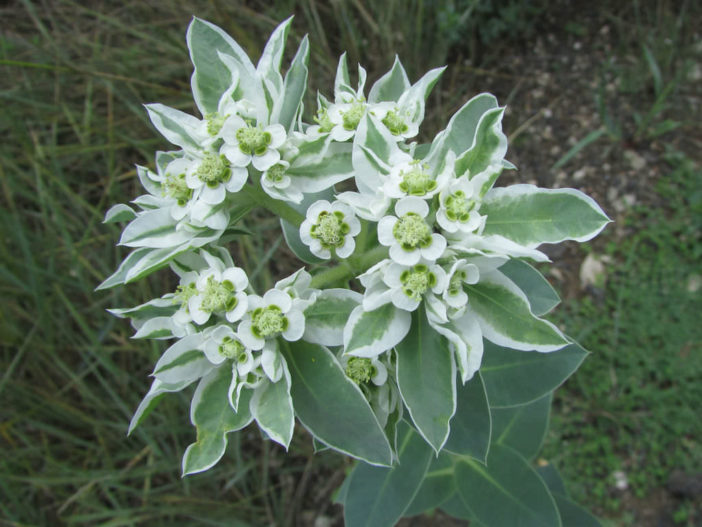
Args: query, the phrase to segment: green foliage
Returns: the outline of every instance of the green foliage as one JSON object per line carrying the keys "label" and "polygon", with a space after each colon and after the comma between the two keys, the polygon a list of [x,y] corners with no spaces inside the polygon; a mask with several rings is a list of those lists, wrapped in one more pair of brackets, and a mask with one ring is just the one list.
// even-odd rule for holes
{"label": "green foliage", "polygon": [[655,187],[661,208],[637,207],[625,221],[633,234],[609,249],[614,262],[608,272],[604,306],[588,299],[567,303],[564,321],[586,348],[596,350],[564,389],[556,394],[553,425],[544,454],[562,467],[576,498],[614,510],[618,509],[613,473],[620,470],[624,472],[634,493],[641,497],[654,487],[663,484],[675,467],[699,467],[702,460],[699,440],[702,430],[697,414],[702,391],[699,381],[702,371],[702,331],[698,323],[702,305],[699,294],[700,233],[702,226],[702,172],[699,166],[681,154],[669,154],[670,167]]}

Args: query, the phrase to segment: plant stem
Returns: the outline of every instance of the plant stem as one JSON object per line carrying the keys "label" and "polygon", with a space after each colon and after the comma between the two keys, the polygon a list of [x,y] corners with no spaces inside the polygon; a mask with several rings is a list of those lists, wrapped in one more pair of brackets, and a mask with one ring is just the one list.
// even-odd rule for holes
{"label": "plant stem", "polygon": [[367,252],[362,257],[357,260],[357,264],[352,266],[347,262],[342,262],[337,266],[324,270],[312,277],[311,288],[321,288],[325,285],[344,279],[352,278],[364,272],[369,268],[388,256],[388,248],[384,246],[379,246]]}

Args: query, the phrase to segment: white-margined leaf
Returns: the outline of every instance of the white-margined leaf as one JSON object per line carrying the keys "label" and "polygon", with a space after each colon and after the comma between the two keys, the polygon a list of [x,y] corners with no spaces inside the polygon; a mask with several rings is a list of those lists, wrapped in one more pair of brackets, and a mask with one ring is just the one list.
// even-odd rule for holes
{"label": "white-margined leaf", "polygon": [[351,313],[362,302],[362,294],[346,289],[324,289],[317,297],[314,303],[305,310],[305,332],[302,338],[309,342],[329,346],[339,346],[343,344],[343,331]]}
{"label": "white-margined leaf", "polygon": [[153,376],[165,383],[170,384],[197,379],[208,373],[214,367],[198,347],[203,343],[203,336],[200,332],[184,337],[171,346],[164,352],[154,368]]}
{"label": "white-margined leaf", "polygon": [[485,386],[479,373],[466,383],[457,387],[457,398],[456,411],[450,423],[450,434],[444,446],[444,450],[463,456],[469,456],[483,463],[486,461],[492,436],[492,419]]}
{"label": "white-margined leaf", "polygon": [[131,247],[169,248],[177,246],[187,241],[193,237],[193,233],[184,229],[176,230],[177,222],[172,217],[168,208],[162,208],[141,213],[124,228],[119,244]]}
{"label": "white-margined leaf", "polygon": [[391,302],[369,312],[364,311],[361,305],[353,310],[343,332],[345,354],[362,357],[375,357],[397,345],[407,334],[410,328],[412,318],[409,312],[396,308]]}
{"label": "white-margined leaf", "polygon": [[176,109],[169,107],[159,103],[145,105],[151,121],[156,128],[169,142],[182,148],[187,151],[197,151],[201,150],[200,134],[197,132],[201,127],[201,121],[193,116]]}
{"label": "white-margined leaf", "polygon": [[406,73],[396,54],[392,68],[375,82],[369,91],[368,102],[373,103],[388,101],[398,101],[401,95],[410,87],[410,83]]}
{"label": "white-margined leaf", "polygon": [[157,404],[162,396],[166,393],[176,392],[180,391],[192,383],[194,379],[173,384],[168,384],[164,383],[158,379],[155,378],[149,391],[138,406],[130,422],[128,432],[129,436],[149,414]]}
{"label": "white-margined leaf", "polygon": [[532,313],[538,316],[542,316],[550,311],[560,303],[560,298],[555,290],[542,274],[528,263],[517,259],[510,259],[498,269],[522,290],[528,299]]}
{"label": "white-margined leaf", "polygon": [[109,209],[106,213],[104,218],[103,223],[114,223],[128,221],[133,220],[136,216],[136,212],[132,208],[125,204],[116,204]]}
{"label": "white-margined leaf", "polygon": [[295,420],[292,399],[290,393],[289,375],[284,374],[280,380],[274,383],[267,380],[254,389],[250,405],[251,411],[259,426],[270,438],[283,446],[287,449],[293,434]]}
{"label": "white-margined leaf", "polygon": [[493,442],[508,446],[518,452],[528,460],[532,460],[540,450],[547,431],[552,399],[552,393],[548,393],[539,399],[525,405],[503,408],[491,408],[493,431]]}

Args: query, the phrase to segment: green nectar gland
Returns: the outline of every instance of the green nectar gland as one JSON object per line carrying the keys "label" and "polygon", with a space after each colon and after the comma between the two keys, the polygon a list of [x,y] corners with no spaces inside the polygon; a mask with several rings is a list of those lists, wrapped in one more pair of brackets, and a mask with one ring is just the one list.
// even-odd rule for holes
{"label": "green nectar gland", "polygon": [[346,375],[357,384],[368,383],[377,373],[376,369],[372,364],[371,358],[351,357],[348,361],[345,370]]}
{"label": "green nectar gland", "polygon": [[445,201],[446,215],[451,221],[459,221],[463,223],[467,222],[470,218],[470,213],[475,206],[475,202],[467,199],[465,194],[462,190],[458,190],[447,197]]}
{"label": "green nectar gland", "polygon": [[407,296],[415,300],[420,300],[423,294],[430,288],[434,287],[437,283],[437,279],[434,273],[430,272],[428,267],[423,264],[418,264],[402,272],[400,276],[400,280],[402,284],[402,290]]}
{"label": "green nectar gland", "polygon": [[187,306],[189,299],[198,294],[197,288],[195,282],[191,282],[185,285],[179,285],[176,289],[174,296],[175,300],[181,304],[182,307]]}
{"label": "green nectar gland", "polygon": [[229,336],[225,336],[222,340],[220,345],[218,348],[219,354],[228,359],[235,359],[240,362],[244,362],[247,360],[247,356],[245,352],[245,348],[241,342]]}
{"label": "green nectar gland", "polygon": [[228,161],[224,155],[219,155],[212,153],[207,153],[196,172],[197,177],[209,187],[214,188],[223,183],[227,182],[231,176],[231,169]]}
{"label": "green nectar gland", "polygon": [[254,335],[259,338],[267,338],[276,336],[286,330],[289,324],[287,317],[284,316],[280,308],[275,305],[270,305],[264,308],[258,308],[253,311],[252,318],[252,324],[251,328]]}
{"label": "green nectar gland", "polygon": [[363,116],[365,112],[366,106],[365,102],[359,101],[352,104],[350,108],[342,114],[342,121],[344,129],[349,131],[356,130],[360,121]]}
{"label": "green nectar gland", "polygon": [[210,113],[205,116],[207,123],[207,131],[209,135],[213,137],[217,135],[220,131],[224,124],[228,116],[224,115],[224,116],[214,112],[215,113]]}
{"label": "green nectar gland", "polygon": [[449,295],[454,296],[459,294],[462,290],[462,284],[465,280],[467,276],[466,271],[460,270],[454,273],[450,280],[449,285],[447,290]]}
{"label": "green nectar gland", "polygon": [[323,108],[318,110],[317,114],[314,118],[314,120],[320,127],[318,132],[325,133],[329,132],[333,129],[334,125],[329,116],[327,109]]}
{"label": "green nectar gland", "polygon": [[190,199],[192,195],[192,190],[187,186],[185,174],[171,175],[173,174],[167,174],[163,186],[165,195],[175,199],[180,206],[184,206]]}
{"label": "green nectar gland", "polygon": [[402,117],[395,111],[391,109],[386,115],[383,119],[382,122],[388,129],[393,135],[400,135],[407,132],[409,128]]}
{"label": "green nectar gland", "polygon": [[436,189],[437,185],[436,181],[432,178],[430,174],[425,171],[426,167],[422,167],[419,162],[414,162],[409,170],[404,170],[400,173],[403,181],[399,184],[399,188],[408,195],[417,196],[423,196]]}
{"label": "green nectar gland", "polygon": [[430,246],[432,241],[431,234],[431,229],[427,224],[422,217],[415,213],[411,212],[398,219],[393,228],[393,234],[395,238],[405,250],[411,251],[419,247],[424,248]]}
{"label": "green nectar gland", "polygon": [[204,290],[202,293],[203,299],[200,308],[203,311],[211,313],[225,311],[231,311],[237,305],[238,301],[234,285],[228,279],[221,282],[217,281],[212,275],[207,280]]}
{"label": "green nectar gland", "polygon": [[272,140],[272,137],[270,133],[263,130],[259,127],[246,126],[237,130],[236,134],[236,138],[239,143],[239,148],[244,154],[253,155],[261,155],[265,154]]}
{"label": "green nectar gland", "polygon": [[344,221],[344,214],[339,211],[330,212],[326,211],[322,211],[318,216],[317,223],[312,226],[310,232],[311,236],[319,240],[323,248],[330,250],[336,248],[343,246],[344,242],[345,236],[350,230],[349,225]]}

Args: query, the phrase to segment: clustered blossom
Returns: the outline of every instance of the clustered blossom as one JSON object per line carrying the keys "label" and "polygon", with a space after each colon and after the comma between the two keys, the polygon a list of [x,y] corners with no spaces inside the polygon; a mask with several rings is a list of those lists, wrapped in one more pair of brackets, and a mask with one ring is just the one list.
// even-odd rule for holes
{"label": "clustered blossom", "polygon": [[[180,278],[176,290],[136,307],[112,310],[114,314],[131,318],[138,338],[176,339],[154,367],[154,384],[134,416],[134,427],[156,396],[197,382],[190,416],[200,431],[200,408],[219,405],[218,410],[233,412],[242,428],[254,419],[268,437],[288,447],[296,413],[291,390],[294,376],[314,371],[339,384],[328,388],[326,398],[343,389],[349,398],[360,397],[362,411],[370,411],[384,441],[395,456],[393,443],[407,400],[400,378],[401,345],[417,345],[409,331],[426,322],[432,337],[444,342],[445,371],[456,373],[465,384],[481,366],[484,337],[499,345],[527,351],[555,351],[569,343],[554,325],[535,316],[528,297],[501,269],[514,258],[548,259],[536,246],[568,239],[584,240],[600,231],[591,229],[564,236],[550,232],[537,239],[517,229],[512,231],[489,219],[519,211],[519,198],[529,194],[551,199],[549,192],[526,185],[500,190],[491,188],[502,170],[513,166],[505,160],[506,138],[500,129],[503,110],[489,94],[480,94],[466,104],[428,146],[412,142],[423,120],[426,98],[444,69],[433,69],[412,85],[399,61],[366,91],[366,71],[359,65],[357,85],[353,88],[344,54],[339,60],[332,101],[318,93],[314,124],[303,121],[303,100],[309,48],[305,39],[284,77],[280,71],[288,20],[275,30],[257,66],[217,27],[195,18],[187,37],[195,67],[191,86],[202,119],[159,104],[146,106],[153,124],[178,149],[157,153],[155,171],[139,166],[136,172],[147,193],[133,201],[136,208],[121,204],[108,211],[106,221],[129,220],[119,243],[135,249],[101,288],[129,283],[167,265]],[[255,291],[256,280],[234,261],[228,243],[247,231],[237,224],[257,204],[279,213],[285,239],[293,253],[316,267],[295,271],[265,291]],[[183,465],[185,474],[208,469],[223,455],[228,428],[207,431],[187,449]],[[479,286],[496,291],[539,331],[510,332],[511,312],[506,323],[493,324],[474,293]],[[598,210],[578,193],[562,190],[563,195]],[[421,421],[412,414],[414,425],[424,438]],[[320,260],[332,260],[333,266],[320,270]],[[437,453],[444,445],[431,443]]]}

